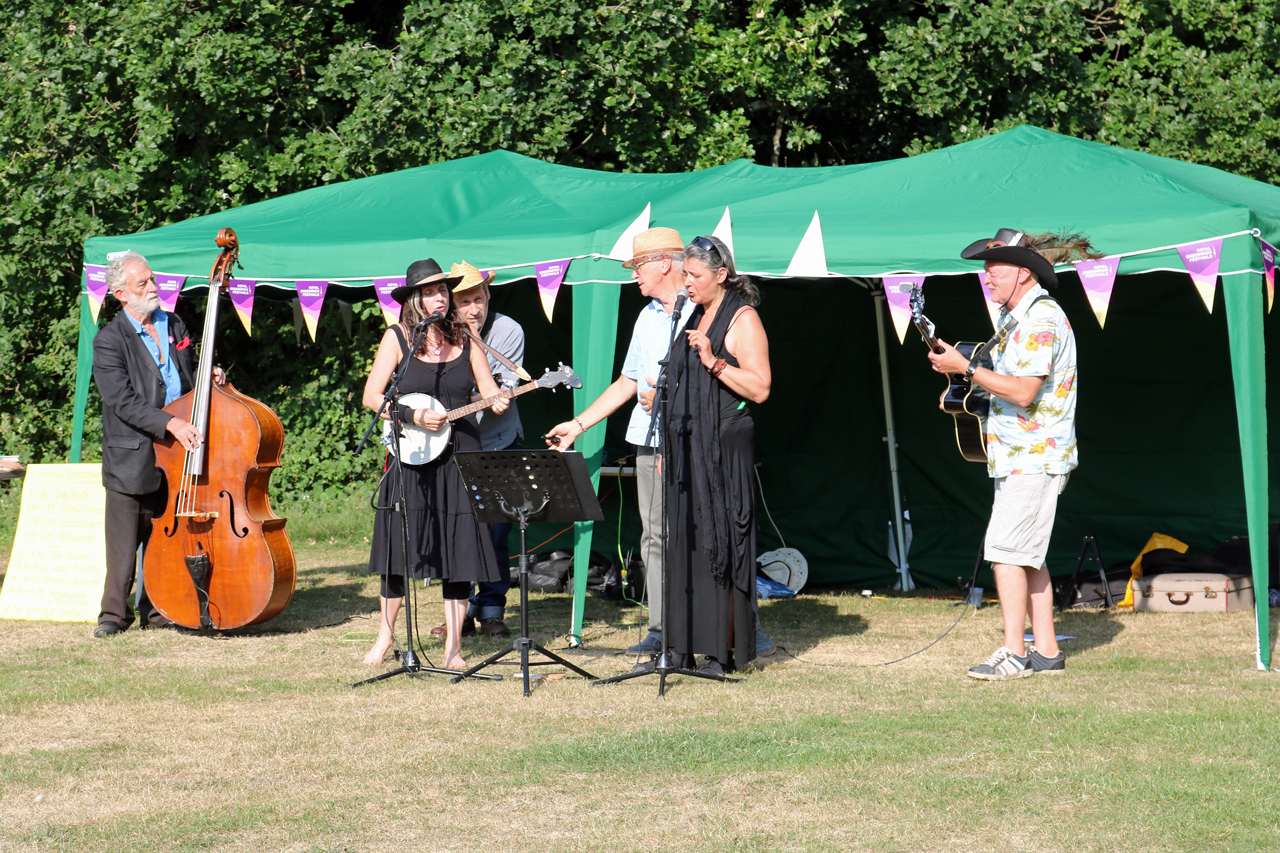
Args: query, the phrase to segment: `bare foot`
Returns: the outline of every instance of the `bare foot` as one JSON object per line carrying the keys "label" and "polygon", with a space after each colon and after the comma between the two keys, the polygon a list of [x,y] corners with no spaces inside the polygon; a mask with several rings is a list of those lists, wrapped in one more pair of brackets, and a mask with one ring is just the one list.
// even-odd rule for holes
{"label": "bare foot", "polygon": [[460,655],[445,659],[444,668],[454,670],[463,671],[469,668],[469,667],[463,658]]}
{"label": "bare foot", "polygon": [[391,640],[383,641],[379,639],[365,656],[363,660],[364,665],[369,666],[375,666],[382,663],[391,645]]}

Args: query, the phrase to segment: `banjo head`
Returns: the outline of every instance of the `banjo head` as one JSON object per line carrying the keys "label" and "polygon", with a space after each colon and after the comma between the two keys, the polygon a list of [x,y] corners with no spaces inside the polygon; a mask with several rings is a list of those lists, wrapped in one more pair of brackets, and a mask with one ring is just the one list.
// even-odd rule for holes
{"label": "banjo head", "polygon": [[[399,444],[401,464],[414,465],[425,465],[440,455],[448,444],[451,433],[451,424],[446,421],[439,430],[430,431],[411,424],[402,424],[402,434]],[[448,411],[441,402],[424,393],[409,393],[399,397],[399,405],[414,409],[429,409],[444,414]],[[389,420],[383,424],[383,443],[390,447],[392,440],[392,426]]]}

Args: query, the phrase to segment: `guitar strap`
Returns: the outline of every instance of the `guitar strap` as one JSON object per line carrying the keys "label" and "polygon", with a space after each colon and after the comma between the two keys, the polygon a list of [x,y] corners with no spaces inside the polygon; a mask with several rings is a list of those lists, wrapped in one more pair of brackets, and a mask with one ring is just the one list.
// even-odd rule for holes
{"label": "guitar strap", "polygon": [[[979,359],[986,357],[992,361],[990,354],[996,346],[1003,342],[1017,327],[1019,321],[1012,319],[1007,313],[1005,319],[992,337],[979,349],[974,352],[973,359]],[[1031,303],[1030,308],[1043,301],[1048,301],[1060,309],[1060,305],[1047,293],[1043,293]]]}

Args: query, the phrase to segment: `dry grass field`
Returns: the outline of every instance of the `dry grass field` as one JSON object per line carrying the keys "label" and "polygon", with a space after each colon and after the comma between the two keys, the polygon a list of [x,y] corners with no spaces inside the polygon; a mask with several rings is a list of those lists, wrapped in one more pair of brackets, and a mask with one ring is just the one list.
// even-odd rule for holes
{"label": "dry grass field", "polygon": [[[878,665],[917,650],[941,635],[961,612],[943,600],[816,594],[762,605],[762,619],[780,649],[736,685],[673,677],[662,700],[654,677],[603,687],[548,674],[523,698],[517,668],[504,667],[501,683],[401,677],[354,689],[350,683],[374,673],[359,662],[376,628],[376,584],[365,573],[359,548],[303,547],[297,593],[283,615],[267,624],[223,637],[135,631],[96,641],[90,625],[0,621],[0,850],[7,851],[759,851],[1251,851],[1280,849],[1280,679],[1254,670],[1251,615],[1075,613],[1062,617],[1067,674],[989,685],[963,675],[999,643],[999,609],[971,610],[940,643],[898,664]],[[530,605],[535,639],[600,677],[626,672],[631,660],[618,652],[641,633],[641,612],[590,598],[582,649],[568,649],[569,597],[536,595]],[[423,631],[441,620],[438,586],[419,598]],[[499,641],[471,640],[463,648],[472,663],[503,647]]]}

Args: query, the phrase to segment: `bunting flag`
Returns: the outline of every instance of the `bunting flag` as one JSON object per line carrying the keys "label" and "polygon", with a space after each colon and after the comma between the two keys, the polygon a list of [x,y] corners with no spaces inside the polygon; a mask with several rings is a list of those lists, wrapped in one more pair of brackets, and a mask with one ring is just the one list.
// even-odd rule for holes
{"label": "bunting flag", "polygon": [[398,323],[402,306],[392,298],[391,294],[394,289],[404,285],[406,281],[405,275],[397,277],[374,278],[373,282],[377,296],[386,324],[389,326]]}
{"label": "bunting flag", "polygon": [[828,275],[822,232],[818,212],[815,210],[812,220],[786,271],[787,277],[822,277]]}
{"label": "bunting flag", "polygon": [[636,235],[649,229],[650,225],[651,204],[647,204],[644,210],[620,236],[607,256],[611,259],[619,261],[629,261],[633,256],[633,240]]}
{"label": "bunting flag", "polygon": [[913,289],[923,285],[926,276],[919,275],[915,276],[884,276],[883,282],[892,321],[900,343],[904,342],[906,330],[911,321],[910,297]]}
{"label": "bunting flag", "polygon": [[1074,264],[1087,297],[1101,327],[1105,327],[1105,321],[1118,269],[1120,257],[1107,257],[1102,259],[1077,261]]}
{"label": "bunting flag", "polygon": [[1269,314],[1274,302],[1275,280],[1275,261],[1276,251],[1275,247],[1260,238],[1261,249],[1264,265],[1264,273],[1267,289],[1267,310]]}
{"label": "bunting flag", "polygon": [[155,275],[161,308],[167,312],[174,312],[181,292],[185,284],[186,276],[156,273]]}
{"label": "bunting flag", "polygon": [[316,340],[316,328],[323,305],[328,284],[327,280],[299,280],[294,282],[299,302],[307,328],[313,342]]}
{"label": "bunting flag", "polygon": [[993,331],[999,328],[999,320],[1002,306],[993,300],[989,289],[986,283],[986,273],[984,269],[977,272],[982,291],[984,295],[984,300],[992,325]]}
{"label": "bunting flag", "polygon": [[1208,310],[1212,312],[1221,252],[1222,238],[1215,238],[1211,240],[1179,247],[1178,251],[1187,269]]}
{"label": "bunting flag", "polygon": [[724,242],[734,260],[735,268],[738,263],[733,241],[731,216],[729,208],[726,207],[722,217],[712,235]]}
{"label": "bunting flag", "polygon": [[105,279],[105,266],[101,265],[85,264],[84,268],[85,288],[87,293],[92,319],[96,325],[104,301],[107,293],[107,287]]}
{"label": "bunting flag", "polygon": [[[538,290],[544,312],[550,323],[558,291],[566,275],[572,259],[559,260],[535,264],[535,270]],[[627,259],[631,259],[629,253]]]}
{"label": "bunting flag", "polygon": [[256,284],[256,280],[247,280],[231,279],[226,286],[233,306],[247,334],[251,335],[251,322]]}

